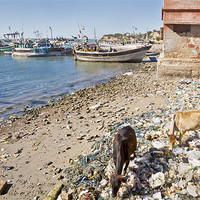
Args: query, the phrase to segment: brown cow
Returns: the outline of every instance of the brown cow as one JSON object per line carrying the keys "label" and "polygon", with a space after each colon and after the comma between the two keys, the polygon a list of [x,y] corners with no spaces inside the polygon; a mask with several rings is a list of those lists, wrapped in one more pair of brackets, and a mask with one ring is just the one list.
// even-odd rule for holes
{"label": "brown cow", "polygon": [[117,135],[115,137],[113,143],[113,158],[116,170],[116,174],[112,174],[111,177],[112,192],[112,196],[115,197],[121,185],[121,182],[125,182],[126,180],[126,178],[122,176],[121,175],[124,164],[125,164],[124,172],[124,176],[125,174],[130,161],[130,157],[133,152],[135,157],[135,151],[137,146],[137,142],[135,132],[130,126],[126,126],[119,130]]}
{"label": "brown cow", "polygon": [[176,112],[173,118],[170,133],[168,134],[169,142],[169,147],[172,151],[173,150],[174,144],[176,139],[177,139],[175,135],[174,134],[175,131],[179,131],[180,132],[180,136],[178,139],[179,143],[181,143],[182,138],[186,131],[192,131],[200,129],[200,110],[192,111],[180,111]]}

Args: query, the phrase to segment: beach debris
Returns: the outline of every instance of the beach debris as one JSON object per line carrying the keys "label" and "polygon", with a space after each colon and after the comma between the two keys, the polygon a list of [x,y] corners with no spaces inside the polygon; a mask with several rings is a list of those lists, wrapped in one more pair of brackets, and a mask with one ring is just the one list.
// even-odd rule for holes
{"label": "beach debris", "polygon": [[0,196],[2,194],[7,185],[7,181],[1,180],[0,181]]}
{"label": "beach debris", "polygon": [[[169,125],[173,114],[178,110],[200,109],[199,99],[200,91],[200,83],[196,81],[186,81],[182,80],[177,82],[178,87],[173,91],[168,85],[164,90],[157,90],[155,93],[163,96],[167,104],[167,109],[159,108],[156,110],[149,109],[149,111],[138,115],[134,115],[128,118],[124,118],[121,122],[109,124],[109,132],[92,145],[91,154],[87,155],[82,155],[73,160],[73,165],[65,170],[66,187],[74,191],[71,195],[73,199],[112,199],[111,195],[110,176],[114,171],[114,165],[112,157],[112,145],[113,139],[119,129],[128,124],[135,130],[138,142],[138,147],[136,153],[137,157],[130,162],[127,172],[127,182],[122,185],[119,191],[118,197],[125,199],[182,199],[183,195],[187,195],[188,198],[198,199],[200,196],[200,153],[199,149],[200,145],[200,130],[187,132],[183,138],[184,144],[179,147],[176,143],[173,151],[168,150],[168,140],[167,133],[169,130]],[[123,112],[125,110],[118,110],[117,113]]]}
{"label": "beach debris", "polygon": [[95,105],[90,107],[90,110],[98,110],[101,106],[102,108],[103,103],[99,102],[99,103]]}
{"label": "beach debris", "polygon": [[165,178],[163,173],[161,172],[159,172],[155,174],[152,174],[149,180],[149,183],[150,185],[153,189],[164,184],[165,182]]}
{"label": "beach debris", "polygon": [[60,185],[57,185],[51,190],[46,198],[43,199],[45,200],[55,200],[59,197],[58,196],[60,193],[63,187],[63,184],[58,184]]}
{"label": "beach debris", "polygon": [[38,200],[39,198],[39,196],[35,196],[34,199],[34,200]]}
{"label": "beach debris", "polygon": [[127,72],[122,75],[125,75],[129,76],[133,75],[133,72]]}

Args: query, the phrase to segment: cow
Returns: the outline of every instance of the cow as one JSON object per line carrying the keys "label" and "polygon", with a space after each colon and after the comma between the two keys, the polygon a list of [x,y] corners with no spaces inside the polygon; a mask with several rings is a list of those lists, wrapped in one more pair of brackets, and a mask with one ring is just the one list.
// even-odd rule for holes
{"label": "cow", "polygon": [[[177,140],[178,140],[181,145],[181,142],[182,138],[186,131],[192,131],[200,129],[200,110],[190,110],[188,111],[179,111],[175,113],[173,117],[171,126],[170,133],[168,133],[169,143],[169,149],[173,150],[176,138]],[[180,132],[180,134],[179,138],[177,138],[176,137],[174,133],[176,131]]]}
{"label": "cow", "polygon": [[126,177],[124,177],[120,174],[122,174],[123,167],[125,163],[124,174],[125,175],[130,161],[130,157],[133,153],[135,158],[135,153],[137,145],[137,142],[135,132],[130,126],[126,126],[119,130],[113,141],[113,157],[115,168],[115,174],[112,174],[111,176],[112,196],[115,197],[117,196],[117,193],[121,185],[121,182],[126,182]]}

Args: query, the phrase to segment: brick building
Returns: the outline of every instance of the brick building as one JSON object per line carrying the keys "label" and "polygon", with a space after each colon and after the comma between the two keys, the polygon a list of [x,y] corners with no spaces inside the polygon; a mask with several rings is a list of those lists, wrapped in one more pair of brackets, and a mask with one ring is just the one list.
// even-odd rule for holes
{"label": "brick building", "polygon": [[163,44],[163,52],[158,61],[158,76],[162,76],[175,75],[187,77],[200,77],[200,0],[164,0],[164,6],[162,10],[163,30],[164,43]]}

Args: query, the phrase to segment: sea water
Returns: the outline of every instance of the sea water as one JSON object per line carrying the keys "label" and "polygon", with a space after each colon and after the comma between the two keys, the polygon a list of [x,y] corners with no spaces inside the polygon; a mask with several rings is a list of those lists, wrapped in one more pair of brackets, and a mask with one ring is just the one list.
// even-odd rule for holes
{"label": "sea water", "polygon": [[47,103],[51,99],[56,99],[64,95],[67,95],[79,89],[82,89],[105,81],[124,71],[138,68],[138,64],[132,63],[120,63],[86,62],[74,61],[73,56],[48,57],[34,58],[18,58],[7,55],[0,55],[0,122],[12,115],[20,115],[24,107],[36,107]]}

